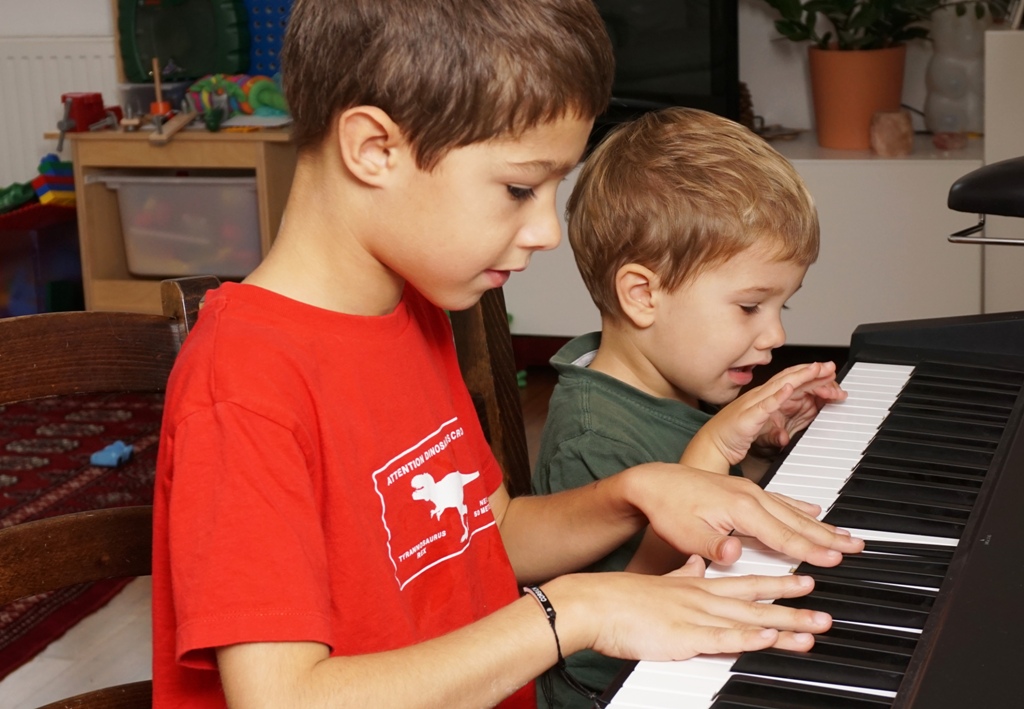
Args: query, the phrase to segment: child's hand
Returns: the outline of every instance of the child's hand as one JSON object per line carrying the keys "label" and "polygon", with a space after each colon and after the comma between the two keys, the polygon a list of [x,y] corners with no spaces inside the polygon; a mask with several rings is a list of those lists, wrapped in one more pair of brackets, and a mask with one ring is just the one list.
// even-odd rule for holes
{"label": "child's hand", "polygon": [[755,537],[765,544],[798,560],[826,567],[834,566],[842,560],[842,553],[857,553],[863,549],[863,541],[852,537],[846,532],[816,519],[821,510],[819,506],[765,491],[745,478],[717,474],[671,464],[651,463],[632,468],[622,473],[629,476],[629,502],[646,516],[653,531],[677,550],[727,565],[737,561],[742,551],[741,541],[731,533]]}
{"label": "child's hand", "polygon": [[[771,577],[756,576],[710,579],[703,578],[703,562],[694,556],[684,567],[663,576],[647,576],[624,573],[590,574],[584,581],[578,576],[564,577],[546,585],[548,594],[559,613],[559,623],[567,636],[580,628],[585,634],[581,642],[603,654],[624,659],[681,660],[700,654],[735,653],[772,647],[800,651],[810,650],[814,642],[812,633],[823,632],[831,626],[831,619],[826,613],[762,603],[758,601],[804,596],[814,588],[810,577],[792,576]],[[579,581],[583,589],[563,590],[562,583]]]}
{"label": "child's hand", "polygon": [[[748,391],[724,407],[702,426],[679,462],[715,472],[728,472],[728,466],[739,464],[747,455],[753,445],[781,448],[787,444],[791,436],[809,424],[825,402],[841,400],[847,396],[835,380],[835,365],[831,363],[811,363],[791,367],[778,373],[764,384]],[[723,458],[725,465],[718,464],[709,454],[709,446]]]}
{"label": "child's hand", "polygon": [[777,409],[771,413],[761,433],[755,441],[755,445],[780,449],[788,444],[793,435],[807,427],[826,403],[845,400],[848,394],[835,379],[836,368],[834,362],[826,362],[794,366],[782,371],[762,386],[767,387],[777,381],[791,384],[793,388],[786,397],[781,400]]}

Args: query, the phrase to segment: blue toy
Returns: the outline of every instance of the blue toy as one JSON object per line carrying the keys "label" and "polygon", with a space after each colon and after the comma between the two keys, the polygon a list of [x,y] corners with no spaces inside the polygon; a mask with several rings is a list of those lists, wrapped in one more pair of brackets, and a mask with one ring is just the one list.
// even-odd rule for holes
{"label": "blue toy", "polygon": [[131,458],[133,451],[133,446],[127,445],[122,441],[119,440],[94,453],[90,457],[90,463],[95,466],[110,467],[117,467],[126,462]]}

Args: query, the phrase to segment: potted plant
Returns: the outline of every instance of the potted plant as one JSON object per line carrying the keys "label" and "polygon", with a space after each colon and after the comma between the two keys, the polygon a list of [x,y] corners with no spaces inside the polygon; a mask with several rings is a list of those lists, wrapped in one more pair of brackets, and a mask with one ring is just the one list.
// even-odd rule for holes
{"label": "potted plant", "polygon": [[972,11],[980,17],[988,13],[1005,11],[1006,0],[764,0],[781,15],[775,22],[775,29],[788,40],[809,42],[809,62],[812,95],[819,144],[825,147],[848,149],[867,149],[870,144],[870,123],[876,112],[900,110],[907,41],[929,39],[928,21],[935,10],[951,8],[960,16]]}

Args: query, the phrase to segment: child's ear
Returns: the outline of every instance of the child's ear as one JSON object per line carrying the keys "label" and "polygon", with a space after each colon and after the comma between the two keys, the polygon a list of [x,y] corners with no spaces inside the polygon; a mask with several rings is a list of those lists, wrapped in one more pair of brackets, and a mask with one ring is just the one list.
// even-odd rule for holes
{"label": "child's ear", "polygon": [[406,144],[399,128],[385,111],[373,106],[355,106],[338,115],[338,139],[341,158],[347,169],[355,178],[371,185],[379,185],[394,167],[398,158],[399,148]]}
{"label": "child's ear", "polygon": [[619,268],[615,276],[616,295],[620,306],[627,318],[638,328],[646,328],[653,324],[655,316],[655,297],[659,281],[657,274],[644,266],[634,263],[629,263]]}

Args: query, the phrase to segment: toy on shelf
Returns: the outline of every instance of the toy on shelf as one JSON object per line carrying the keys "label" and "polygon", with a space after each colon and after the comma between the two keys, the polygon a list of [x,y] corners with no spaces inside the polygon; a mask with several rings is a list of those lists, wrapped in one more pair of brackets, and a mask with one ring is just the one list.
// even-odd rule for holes
{"label": "toy on shelf", "polygon": [[[171,102],[166,100],[163,94],[160,65],[157,57],[152,58],[152,74],[154,82],[155,100],[150,105],[150,121],[155,125],[155,132],[149,136],[150,144],[163,145],[169,142],[174,135],[188,125],[198,116],[197,112],[191,110],[187,102],[182,100],[182,111],[177,112],[172,109]],[[140,126],[133,123],[125,126],[128,130],[136,129]]]}
{"label": "toy on shelf", "polygon": [[186,98],[194,110],[203,115],[204,120],[211,131],[218,130],[222,122],[238,115],[275,116],[288,116],[288,106],[277,80],[266,76],[212,74],[199,79],[189,87]]}
{"label": "toy on shelf", "polygon": [[[160,65],[158,57],[152,57],[152,76],[154,84],[155,96],[155,101],[150,104],[150,113],[154,118],[159,117],[169,118],[173,114],[173,110],[169,101],[165,101],[163,95]],[[159,130],[160,123],[157,124]]]}
{"label": "toy on shelf", "polygon": [[126,445],[123,441],[119,440],[90,455],[90,464],[94,466],[109,467],[117,467],[127,462],[131,458],[133,451],[133,445]]}
{"label": "toy on shelf", "polygon": [[39,175],[30,182],[40,203],[64,206],[75,206],[75,196],[73,171],[71,162],[61,161],[56,155],[51,153],[42,158],[38,167]]}
{"label": "toy on shelf", "polygon": [[107,127],[116,128],[122,116],[120,106],[104,107],[101,93],[91,92],[71,92],[60,95],[63,106],[63,118],[57,122],[59,133],[57,152],[62,152],[66,132],[81,132],[93,130],[99,130]]}

